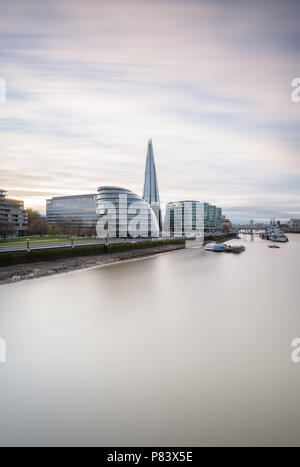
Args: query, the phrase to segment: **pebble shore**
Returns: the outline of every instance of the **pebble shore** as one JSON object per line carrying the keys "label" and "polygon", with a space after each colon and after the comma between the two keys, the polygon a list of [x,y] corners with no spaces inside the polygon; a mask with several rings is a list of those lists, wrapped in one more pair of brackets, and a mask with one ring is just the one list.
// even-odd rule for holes
{"label": "pebble shore", "polygon": [[94,256],[89,256],[50,261],[40,262],[28,264],[24,264],[12,266],[8,266],[0,268],[0,285],[19,282],[25,280],[29,280],[61,273],[65,273],[77,270],[86,269],[92,267],[112,264],[117,262],[159,254],[185,248],[184,244],[177,245],[167,245],[144,249],[138,250],[131,250],[107,254],[103,254]]}

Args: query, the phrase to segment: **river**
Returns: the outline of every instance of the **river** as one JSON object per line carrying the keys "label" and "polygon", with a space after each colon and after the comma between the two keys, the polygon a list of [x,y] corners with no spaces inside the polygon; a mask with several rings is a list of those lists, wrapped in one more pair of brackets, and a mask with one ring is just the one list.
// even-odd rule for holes
{"label": "river", "polygon": [[243,243],[247,250],[239,255],[209,252],[196,249],[182,250],[144,259],[38,279],[0,287],[0,337],[6,341],[7,363],[0,363],[0,446],[29,445],[168,446],[234,445],[300,445],[300,364],[293,363],[291,357],[291,341],[300,335],[300,235],[289,235],[290,241],[279,249],[268,249],[268,242],[248,237],[241,241],[233,240],[230,244]]}

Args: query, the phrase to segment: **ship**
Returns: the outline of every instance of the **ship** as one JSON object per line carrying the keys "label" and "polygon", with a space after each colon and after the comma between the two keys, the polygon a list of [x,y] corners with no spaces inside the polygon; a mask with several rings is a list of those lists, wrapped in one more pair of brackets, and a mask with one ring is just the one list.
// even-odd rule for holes
{"label": "ship", "polygon": [[261,234],[261,238],[275,242],[278,242],[285,243],[289,241],[288,238],[283,232],[278,225],[276,225],[274,221],[266,228],[266,229],[264,233]]}

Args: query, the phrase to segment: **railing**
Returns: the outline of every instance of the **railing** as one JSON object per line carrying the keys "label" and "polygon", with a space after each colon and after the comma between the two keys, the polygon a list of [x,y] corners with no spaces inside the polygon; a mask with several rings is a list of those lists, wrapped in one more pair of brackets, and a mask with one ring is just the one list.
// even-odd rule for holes
{"label": "railing", "polygon": [[41,245],[42,237],[40,242],[39,240],[31,241],[28,237],[25,244],[19,245],[16,244],[12,245],[4,243],[0,244],[0,254],[4,253],[22,251],[26,251],[29,253],[33,250],[43,250],[65,248],[73,248],[85,246],[100,245],[106,244],[105,245],[125,243],[136,243],[146,241],[151,241],[160,240],[160,238],[138,238],[134,239],[122,238],[110,238],[102,239],[96,238],[86,239],[82,239],[71,237],[70,239],[66,239],[66,241],[49,242]]}

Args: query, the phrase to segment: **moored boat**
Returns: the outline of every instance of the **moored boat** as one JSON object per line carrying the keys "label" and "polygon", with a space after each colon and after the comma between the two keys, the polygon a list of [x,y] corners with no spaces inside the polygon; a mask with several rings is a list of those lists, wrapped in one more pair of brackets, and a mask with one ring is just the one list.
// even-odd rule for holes
{"label": "moored boat", "polygon": [[236,253],[240,253],[246,250],[245,246],[241,245],[230,245],[224,244],[224,251],[227,252]]}
{"label": "moored boat", "polygon": [[280,227],[273,222],[266,228],[265,232],[261,234],[261,238],[275,242],[285,243],[289,241],[289,239],[288,238],[280,228]]}
{"label": "moored boat", "polygon": [[205,250],[209,251],[220,252],[224,251],[224,249],[225,249],[223,244],[218,244],[215,242],[210,242],[212,243],[208,243],[205,247]]}

